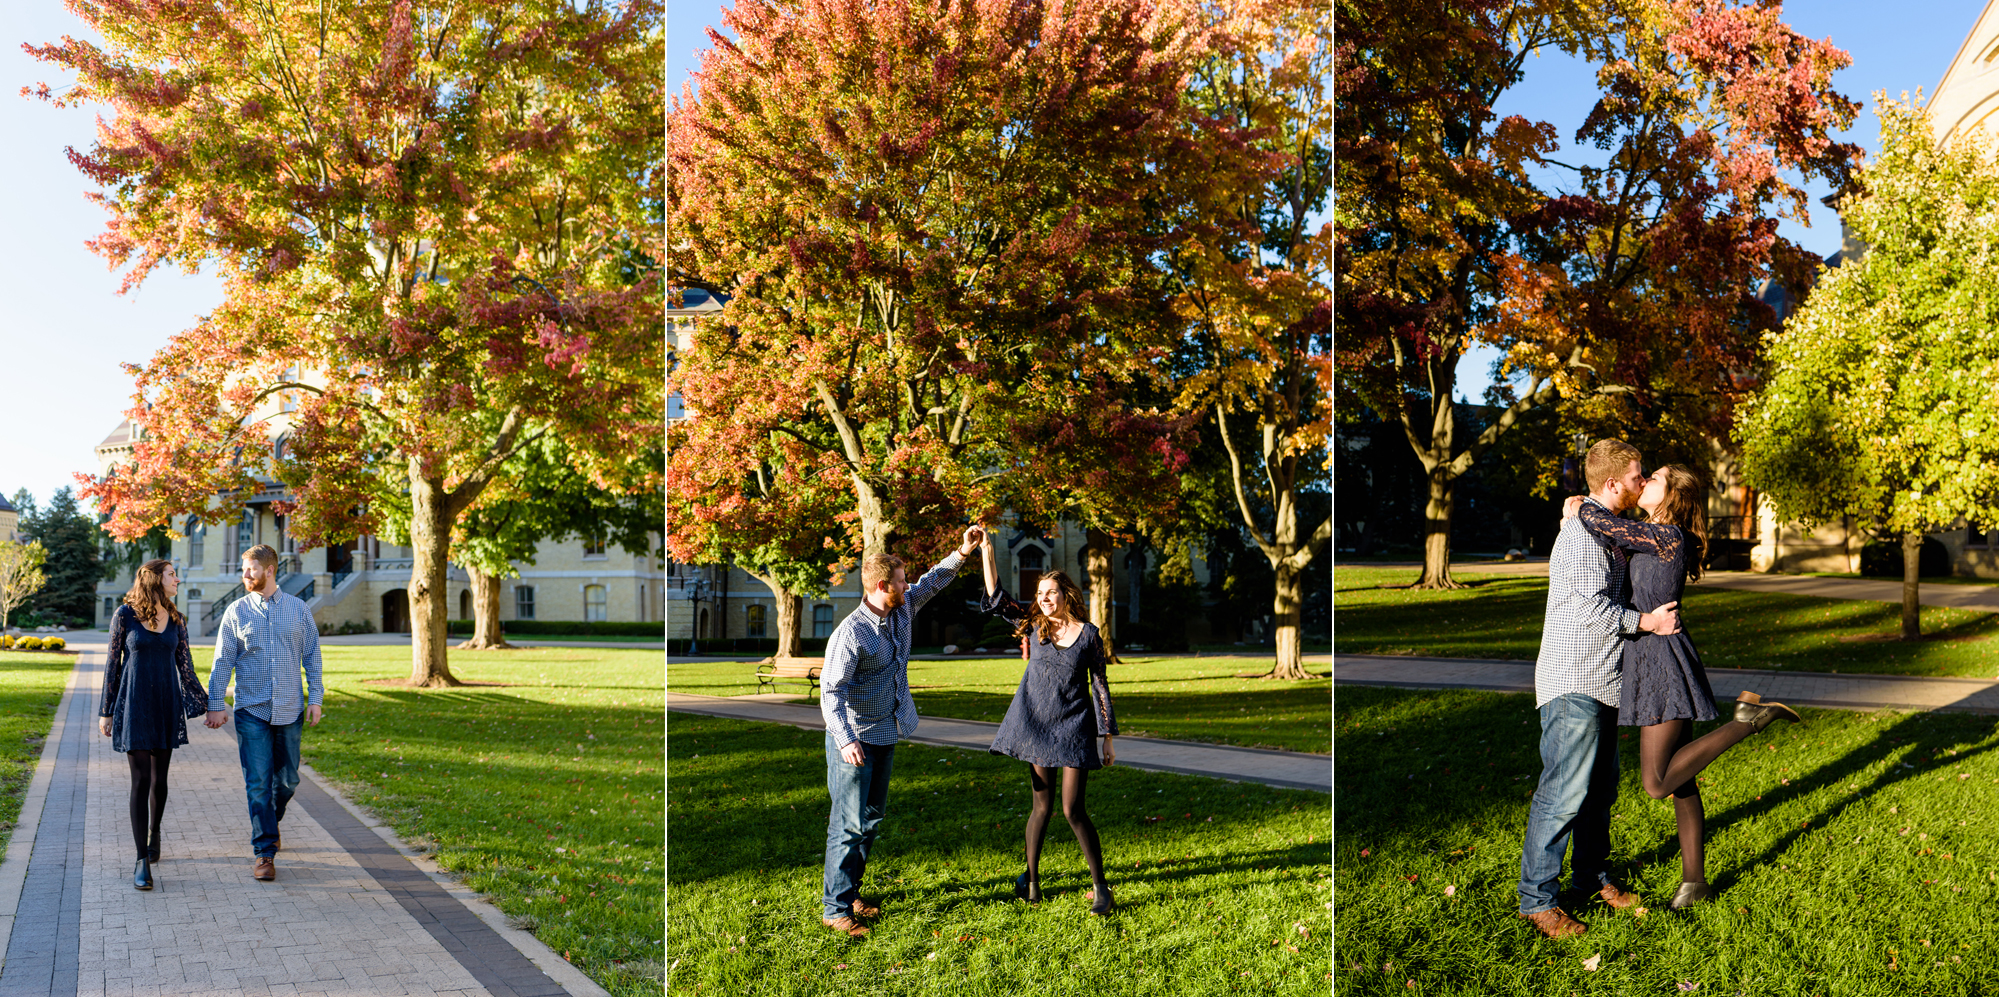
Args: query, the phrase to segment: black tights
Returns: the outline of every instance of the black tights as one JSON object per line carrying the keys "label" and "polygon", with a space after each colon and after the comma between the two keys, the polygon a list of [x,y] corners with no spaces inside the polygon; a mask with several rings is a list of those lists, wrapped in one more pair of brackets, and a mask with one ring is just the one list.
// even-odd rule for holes
{"label": "black tights", "polygon": [[[1106,884],[1098,835],[1085,809],[1085,793],[1088,771],[1066,766],[1062,771],[1062,807],[1066,818],[1083,852],[1094,884],[1101,888]],[[1032,806],[1026,826],[1027,883],[1039,894],[1039,861],[1043,839],[1054,805],[1055,768],[1030,764]]]}
{"label": "black tights", "polygon": [[1704,882],[1704,812],[1696,776],[1724,751],[1745,739],[1752,731],[1751,725],[1731,720],[1698,739],[1691,736],[1692,720],[1676,719],[1640,728],[1640,769],[1645,790],[1654,800],[1674,796],[1677,832],[1682,858],[1682,880]]}
{"label": "black tights", "polygon": [[160,825],[168,793],[168,775],[172,754],[172,749],[137,750],[127,751],[132,780],[129,802],[130,819],[138,857],[145,858],[150,840],[157,843]]}

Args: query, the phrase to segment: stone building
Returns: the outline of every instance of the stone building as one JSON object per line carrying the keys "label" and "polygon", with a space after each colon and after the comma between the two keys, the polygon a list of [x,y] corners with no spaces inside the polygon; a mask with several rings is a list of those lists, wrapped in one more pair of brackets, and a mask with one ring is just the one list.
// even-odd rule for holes
{"label": "stone building", "polygon": [[[264,480],[237,523],[210,528],[189,515],[169,525],[174,535],[170,552],[182,579],[177,599],[197,636],[212,634],[228,602],[243,594],[238,571],[242,552],[257,544],[268,544],[280,552],[280,587],[306,601],[324,631],[408,632],[412,624],[407,593],[413,564],[411,549],[365,535],[332,548],[301,551],[288,532],[284,516],[274,513],[272,505],[288,497],[282,482]],[[540,542],[533,563],[515,562],[518,578],[502,579],[501,621],[659,621],[664,618],[665,576],[660,534],[649,534],[649,552],[636,554],[599,541]],[[468,574],[454,563],[447,568],[447,608],[453,619],[471,619],[474,601]],[[129,456],[136,430],[123,420],[95,449],[100,468],[108,472],[113,464]],[[97,585],[97,626],[104,627],[132,581],[128,573]],[[278,433],[273,446],[285,445],[281,413],[271,417]]]}
{"label": "stone building", "polygon": [[18,528],[19,511],[9,503],[4,496],[0,496],[0,540],[9,541],[16,541],[20,540]]}

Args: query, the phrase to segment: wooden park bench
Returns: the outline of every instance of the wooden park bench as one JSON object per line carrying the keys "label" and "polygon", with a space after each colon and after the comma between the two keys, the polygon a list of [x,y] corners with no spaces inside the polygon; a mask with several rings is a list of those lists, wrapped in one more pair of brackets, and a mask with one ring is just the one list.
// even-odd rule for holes
{"label": "wooden park bench", "polygon": [[788,657],[781,659],[766,659],[758,664],[756,671],[760,695],[770,686],[770,691],[776,692],[775,684],[781,681],[808,686],[811,695],[819,696],[819,678],[823,664],[823,658]]}

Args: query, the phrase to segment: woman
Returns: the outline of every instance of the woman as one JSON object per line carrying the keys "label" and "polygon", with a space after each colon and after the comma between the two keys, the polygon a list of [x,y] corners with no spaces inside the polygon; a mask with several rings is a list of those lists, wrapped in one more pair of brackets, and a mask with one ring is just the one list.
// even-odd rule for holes
{"label": "woman", "polygon": [[989,751],[1029,762],[1033,803],[1026,824],[1026,870],[1015,882],[1015,895],[1032,905],[1040,903],[1039,864],[1042,840],[1052,812],[1056,769],[1062,769],[1062,810],[1084,854],[1093,882],[1091,915],[1107,915],[1115,904],[1105,877],[1099,839],[1084,806],[1088,771],[1113,764],[1116,725],[1105,675],[1105,650],[1096,627],[1086,622],[1081,590],[1063,573],[1055,570],[1042,576],[1032,605],[1024,607],[999,586],[990,529],[982,544],[986,596],[982,608],[1015,623],[1015,634],[1029,643],[1025,674]]}
{"label": "woman", "polygon": [[100,731],[112,739],[112,749],[127,754],[132,780],[128,808],[137,855],[133,884],[138,890],[151,890],[154,884],[150,864],[160,859],[160,826],[167,795],[167,780],[173,749],[188,743],[186,721],[190,704],[206,710],[205,693],[194,703],[192,689],[200,687],[194,673],[185,616],[173,605],[179,578],[172,562],[158,558],[140,565],[132,587],[112,618]]}
{"label": "woman", "polygon": [[[1623,642],[1619,725],[1640,727],[1640,769],[1645,790],[1654,800],[1673,795],[1682,861],[1682,881],[1670,905],[1681,909],[1714,896],[1704,877],[1704,813],[1696,776],[1725,750],[1778,719],[1801,723],[1798,713],[1780,703],[1763,703],[1757,693],[1745,691],[1738,697],[1734,720],[1697,739],[1691,736],[1692,723],[1716,718],[1712,689],[1686,627],[1666,636],[1642,633]],[[1630,551],[1629,572],[1632,606],[1653,606],[1680,601],[1685,581],[1700,578],[1706,547],[1705,490],[1698,476],[1676,464],[1657,469],[1645,482],[1637,505],[1648,515],[1645,523],[1621,519],[1600,505],[1570,498],[1564,515],[1580,515],[1582,525],[1602,541]]]}

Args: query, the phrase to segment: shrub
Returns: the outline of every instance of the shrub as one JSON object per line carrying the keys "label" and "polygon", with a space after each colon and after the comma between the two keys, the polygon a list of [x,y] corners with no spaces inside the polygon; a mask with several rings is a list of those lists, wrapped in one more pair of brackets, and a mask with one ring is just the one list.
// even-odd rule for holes
{"label": "shrub", "polygon": [[40,638],[32,636],[24,636],[15,641],[15,649],[27,651],[40,650],[43,646],[43,642]]}
{"label": "shrub", "polygon": [[42,646],[44,650],[60,651],[66,648],[66,641],[60,637],[49,637],[42,640]]}
{"label": "shrub", "polygon": [[[1902,549],[1900,540],[1870,542],[1862,548],[1860,556],[1860,574],[1865,577],[1879,577],[1901,579],[1904,573]],[[1926,536],[1920,548],[1918,562],[1920,576],[1931,577],[1948,576],[1952,574],[1949,555],[1942,543],[1935,538]]]}
{"label": "shrub", "polygon": [[14,646],[15,640],[13,635],[0,634],[0,650],[10,649]]}
{"label": "shrub", "polygon": [[[663,637],[664,622],[601,621],[596,622],[520,620],[501,622],[502,634],[516,636],[557,636],[570,635]],[[473,632],[474,620],[447,620],[448,634],[469,635]]]}

